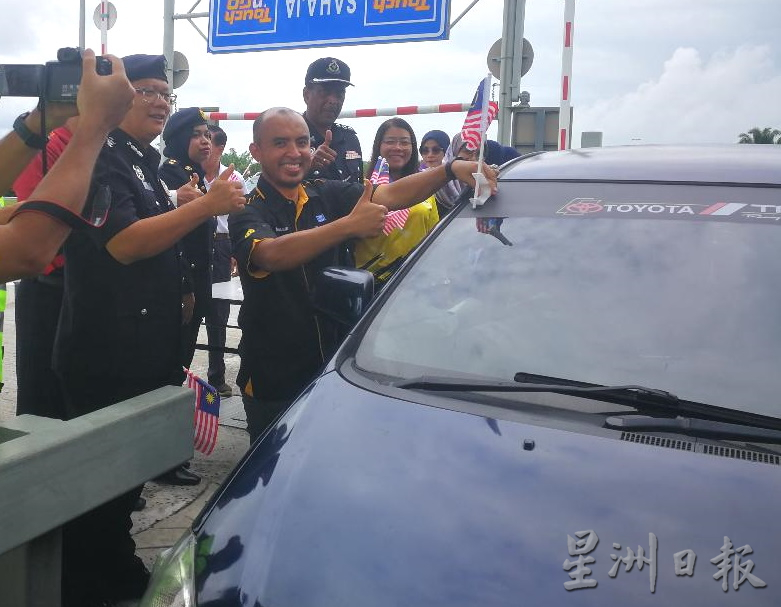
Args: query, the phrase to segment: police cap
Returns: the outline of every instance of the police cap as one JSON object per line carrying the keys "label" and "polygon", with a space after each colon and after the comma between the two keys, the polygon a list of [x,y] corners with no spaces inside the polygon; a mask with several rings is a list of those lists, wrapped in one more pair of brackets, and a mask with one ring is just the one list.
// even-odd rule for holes
{"label": "police cap", "polygon": [[321,83],[337,82],[346,85],[353,85],[350,81],[350,68],[341,60],[331,57],[324,57],[317,60],[310,64],[306,72],[305,83],[307,86],[312,84]]}
{"label": "police cap", "polygon": [[156,55],[137,54],[124,57],[122,59],[128,80],[132,81],[150,78],[168,82],[166,71],[166,60],[164,55]]}

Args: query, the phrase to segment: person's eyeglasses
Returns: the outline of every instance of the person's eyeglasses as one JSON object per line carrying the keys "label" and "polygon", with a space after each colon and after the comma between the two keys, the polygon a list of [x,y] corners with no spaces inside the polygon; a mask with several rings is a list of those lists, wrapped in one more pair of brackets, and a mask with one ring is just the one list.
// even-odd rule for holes
{"label": "person's eyeglasses", "polygon": [[407,148],[411,147],[412,145],[411,139],[394,139],[383,139],[382,144],[387,146]]}
{"label": "person's eyeglasses", "polygon": [[161,99],[170,105],[176,102],[177,95],[165,92],[160,92],[154,89],[148,88],[134,88],[135,92],[141,95],[143,99],[146,103],[151,103]]}
{"label": "person's eyeglasses", "polygon": [[436,146],[431,147],[423,146],[419,149],[421,155],[434,154],[438,154],[444,152],[443,148]]}

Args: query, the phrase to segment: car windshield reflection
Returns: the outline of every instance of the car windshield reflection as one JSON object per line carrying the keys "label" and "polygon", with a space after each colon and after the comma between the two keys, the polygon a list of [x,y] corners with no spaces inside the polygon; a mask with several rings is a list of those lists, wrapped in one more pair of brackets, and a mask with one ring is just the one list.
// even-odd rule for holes
{"label": "car windshield reflection", "polygon": [[487,222],[476,221],[467,208],[436,239],[389,298],[368,329],[355,355],[358,368],[398,378],[411,378],[426,374],[511,381],[518,370],[601,385],[636,384],[658,387],[690,400],[779,417],[778,362],[781,358],[781,324],[776,306],[781,294],[781,230],[775,225],[696,221],[663,221],[647,218],[568,220],[557,217],[508,217],[492,223],[501,227],[501,239],[486,228]]}

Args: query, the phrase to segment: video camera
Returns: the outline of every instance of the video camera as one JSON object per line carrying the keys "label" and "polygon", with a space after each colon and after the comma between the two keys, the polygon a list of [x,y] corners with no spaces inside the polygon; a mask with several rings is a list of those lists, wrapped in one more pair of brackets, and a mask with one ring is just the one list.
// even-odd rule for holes
{"label": "video camera", "polygon": [[[0,96],[23,97],[36,97],[47,102],[56,102],[75,103],[82,74],[82,57],[80,48],[65,47],[58,50],[56,61],[50,61],[43,65],[26,65],[12,64],[0,65]],[[96,72],[100,75],[110,75],[112,71],[111,61],[104,57],[97,57]]]}

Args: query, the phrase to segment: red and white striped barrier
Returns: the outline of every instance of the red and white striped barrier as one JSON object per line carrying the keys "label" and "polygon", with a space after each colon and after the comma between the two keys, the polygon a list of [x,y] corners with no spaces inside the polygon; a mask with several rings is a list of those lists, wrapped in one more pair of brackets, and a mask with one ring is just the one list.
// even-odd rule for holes
{"label": "red and white striped barrier", "polygon": [[561,98],[559,120],[559,143],[558,148],[561,150],[570,148],[571,132],[570,115],[571,111],[570,105],[572,77],[573,39],[575,0],[565,0],[565,5],[562,64]]}
{"label": "red and white striped barrier", "polygon": [[[377,108],[350,110],[341,111],[339,119],[368,117],[391,116],[446,113],[467,112],[472,102],[465,103],[445,104],[423,106],[416,105],[385,108]],[[206,112],[206,116],[210,120],[255,120],[261,112],[234,113],[218,112]]]}

